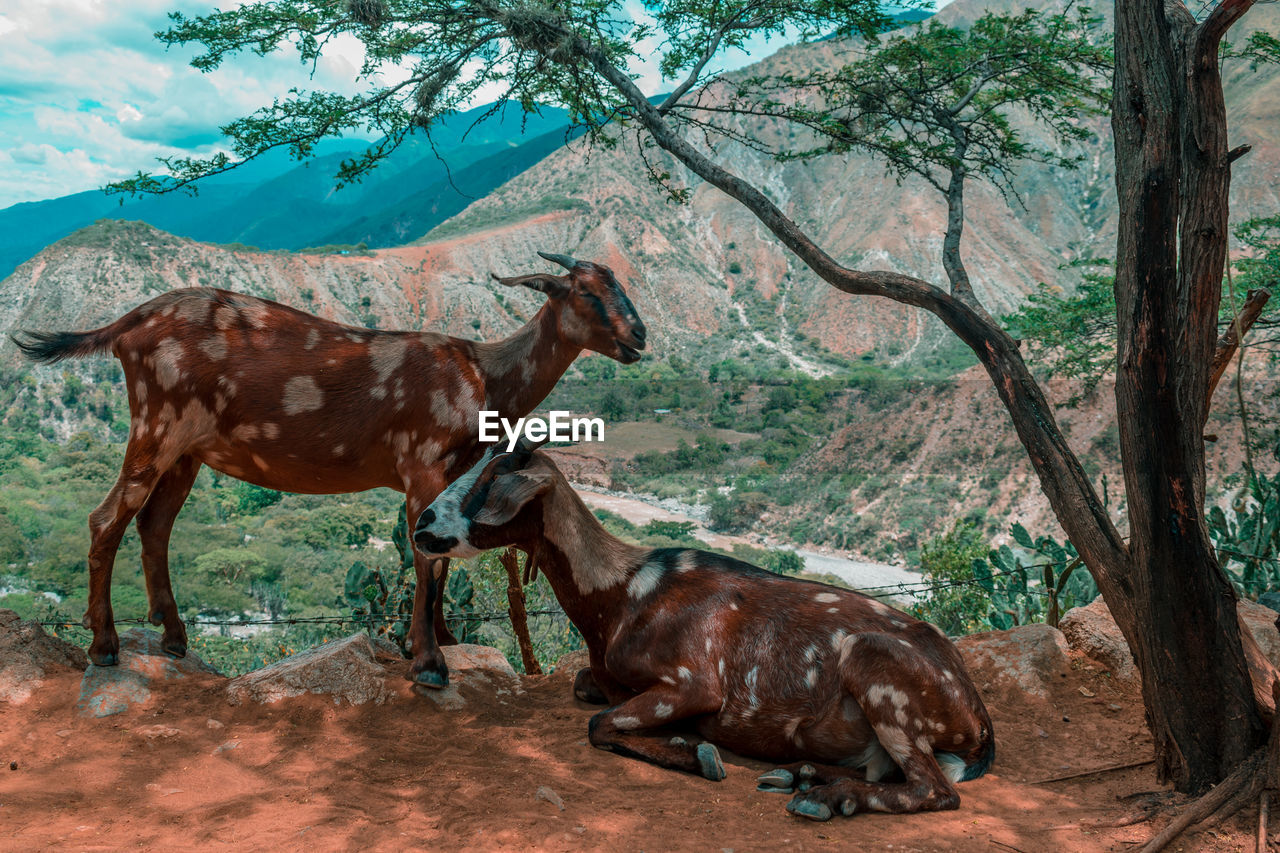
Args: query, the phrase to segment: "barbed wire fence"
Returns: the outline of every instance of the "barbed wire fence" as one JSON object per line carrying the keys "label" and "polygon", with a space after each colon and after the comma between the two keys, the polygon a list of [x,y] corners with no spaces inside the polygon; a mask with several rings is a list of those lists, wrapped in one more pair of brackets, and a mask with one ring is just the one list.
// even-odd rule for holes
{"label": "barbed wire fence", "polygon": [[[388,615],[330,615],[223,620],[202,618],[189,618],[183,621],[190,627],[239,627],[280,625],[331,624],[361,626],[383,625],[410,622],[412,617]],[[903,582],[878,586],[855,588],[856,591],[875,599],[911,596],[964,586],[982,586],[982,581],[976,578],[938,581]],[[447,622],[475,623],[510,622],[510,614],[506,611],[494,611],[483,613],[446,613],[445,618]],[[991,578],[1025,575],[1034,569],[1064,566],[1067,562],[1047,562],[1023,566],[1021,570],[992,572]],[[79,621],[45,619],[37,621],[44,627],[67,628],[83,627]],[[562,608],[545,608],[526,611],[528,616],[567,617]],[[115,624],[151,624],[145,617],[115,619]],[[1029,586],[1024,594],[1050,599],[1051,593]]]}

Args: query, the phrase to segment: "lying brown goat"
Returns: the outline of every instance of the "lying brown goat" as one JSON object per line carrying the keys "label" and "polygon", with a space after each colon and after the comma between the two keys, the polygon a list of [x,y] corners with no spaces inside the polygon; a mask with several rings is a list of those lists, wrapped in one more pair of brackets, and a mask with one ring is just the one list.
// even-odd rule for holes
{"label": "lying brown goat", "polygon": [[[477,436],[479,410],[495,410],[503,418],[524,417],[542,401],[584,348],[628,364],[637,361],[646,342],[646,328],[609,268],[561,255],[538,253],[568,270],[566,275],[535,274],[495,279],[506,286],[522,286],[544,293],[548,300],[522,328],[504,340],[484,344],[428,332],[388,331],[346,326],[261,298],[206,287],[175,290],[152,299],[101,329],[83,332],[19,332],[12,338],[28,358],[44,363],[109,351],[122,363],[132,418],[121,474],[104,501],[90,516],[89,602],[84,624],[94,632],[88,655],[97,666],[117,664],[119,645],[110,598],[110,583],[117,549],[128,525],[136,516],[152,623],[164,625],[163,649],[179,658],[186,653],[187,636],[173,596],[168,569],[168,544],[172,527],[202,464],[265,488],[325,495],[387,486],[405,492],[410,521],[483,452]],[[414,657],[409,676],[432,688],[448,683],[447,665],[437,643],[453,640],[438,615],[447,564],[415,553],[416,591],[410,636]]]}
{"label": "lying brown goat", "polygon": [[[423,553],[464,558],[485,549],[513,545],[535,554],[559,601],[585,638],[590,654],[590,678],[613,706],[590,719],[589,736],[595,746],[719,781],[725,774],[715,743],[747,756],[794,764],[761,776],[763,790],[800,790],[787,806],[790,812],[817,820],[869,810],[900,813],[957,808],[959,800],[954,783],[983,775],[995,757],[992,723],[954,645],[938,630],[859,593],[770,573],[731,558],[689,549],[646,549],[625,544],[605,531],[547,456],[522,441],[511,453],[492,447],[475,466],[448,487],[419,517],[413,537]],[[694,744],[664,728],[683,721],[708,742]]]}

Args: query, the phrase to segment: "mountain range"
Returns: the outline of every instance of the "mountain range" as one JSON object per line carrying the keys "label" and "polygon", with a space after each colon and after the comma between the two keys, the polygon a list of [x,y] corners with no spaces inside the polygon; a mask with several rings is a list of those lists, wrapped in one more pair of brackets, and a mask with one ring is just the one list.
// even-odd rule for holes
{"label": "mountain range", "polygon": [[[487,279],[490,271],[505,275],[552,269],[536,251],[567,253],[611,266],[650,328],[650,357],[696,379],[721,358],[769,360],[817,374],[854,358],[897,365],[946,357],[949,337],[928,314],[883,300],[846,296],[822,282],[779,245],[747,210],[651,149],[648,156],[691,191],[688,204],[672,204],[649,180],[631,136],[608,149],[566,139],[561,116],[548,112],[526,129],[526,142],[513,146],[516,117],[505,117],[484,141],[462,138],[462,120],[452,125],[456,145],[453,182],[477,199],[446,193],[447,179],[429,177],[430,153],[412,149],[341,204],[327,189],[324,163],[272,172],[252,193],[229,183],[203,191],[196,203],[155,199],[136,203],[193,223],[198,204],[228,232],[218,240],[266,243],[261,234],[289,232],[297,246],[330,243],[398,246],[371,251],[299,253],[214,245],[180,237],[149,212],[149,224],[103,221],[64,237],[20,264],[0,285],[0,328],[88,328],[103,324],[146,298],[176,286],[206,284],[257,293],[346,322],[398,328],[430,328],[486,340],[507,334],[535,311],[542,296],[505,290]],[[1114,253],[1116,206],[1109,131],[1105,119],[1083,119],[1095,134],[1078,148],[1084,163],[1074,171],[1029,164],[1014,179],[1022,203],[1009,201],[989,186],[974,185],[968,194],[964,256],[978,294],[995,314],[1012,310],[1040,281],[1072,288],[1064,261]],[[838,260],[859,268],[893,269],[942,283],[943,198],[923,181],[886,176],[883,165],[859,153],[782,163],[736,142],[721,142],[715,154],[734,171],[763,189]],[[1224,72],[1233,146],[1248,143],[1253,150],[1233,167],[1232,220],[1280,212],[1280,71],[1229,63]],[[947,447],[967,442],[976,409],[996,405],[989,394],[952,393],[922,404],[908,395],[889,420],[910,431],[917,417],[930,420],[902,467],[904,481],[946,476]],[[798,476],[816,478],[870,452],[860,423],[818,444],[797,469]],[[829,40],[788,47],[741,74],[830,65],[848,53],[847,44]],[[1015,449],[997,484],[1010,512],[1043,516],[1043,501]],[[957,0],[938,14],[944,21],[964,25],[995,4],[989,0]],[[48,229],[28,228],[24,238],[35,242],[86,200],[78,196],[48,202]],[[1257,27],[1280,32],[1280,7],[1258,4],[1234,39]],[[1002,419],[982,417],[985,448],[1003,447],[1012,436]],[[1106,432],[1110,416],[1104,407],[1078,419],[1087,443]],[[253,198],[293,198],[297,216],[273,206],[256,218]],[[854,487],[842,512],[860,512],[870,501]],[[1016,117],[1033,141],[1049,144],[1032,125]],[[745,132],[769,135],[778,129],[746,123]],[[14,365],[17,356],[6,341],[0,359]]]}

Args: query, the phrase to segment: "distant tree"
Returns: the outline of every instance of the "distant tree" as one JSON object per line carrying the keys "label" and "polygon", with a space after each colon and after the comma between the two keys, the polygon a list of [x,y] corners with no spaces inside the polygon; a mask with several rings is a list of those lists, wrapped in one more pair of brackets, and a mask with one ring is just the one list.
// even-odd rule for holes
{"label": "distant tree", "polygon": [[[234,150],[206,159],[170,158],[167,176],[139,175],[116,186],[131,191],[176,189],[280,147],[306,159],[324,137],[360,130],[380,137],[365,153],[341,164],[338,182],[356,181],[410,133],[471,100],[483,85],[530,111],[543,102],[563,106],[596,144],[616,145],[632,127],[640,130],[638,152],[673,199],[687,199],[690,188],[674,183],[654,147],[742,204],[814,273],[843,293],[883,297],[929,311],[971,348],[989,374],[1058,519],[1092,574],[1133,651],[1141,674],[1160,776],[1190,792],[1219,782],[1263,742],[1263,710],[1255,705],[1232,589],[1214,555],[1204,519],[1203,421],[1218,363],[1236,344],[1217,336],[1231,162],[1218,61],[1223,36],[1254,4],[1254,0],[1224,0],[1197,7],[1201,21],[1178,1],[1116,0],[1115,94],[1111,102],[1120,210],[1116,284],[1120,370],[1117,399],[1131,538],[1126,542],[1061,432],[1052,407],[1024,361],[1018,345],[984,309],[959,258],[963,194],[952,189],[971,172],[1010,190],[998,164],[1040,156],[1013,132],[1010,110],[1027,110],[1054,133],[1070,136],[1071,116],[1106,88],[1087,74],[1104,55],[1084,27],[1084,11],[985,16],[965,33],[925,26],[912,35],[889,38],[881,64],[883,86],[854,45],[833,45],[835,72],[727,84],[714,70],[719,53],[760,36],[864,36],[873,46],[889,20],[875,0],[645,0],[643,16],[616,0],[546,0],[536,3],[442,0],[264,0],[194,18],[176,14],[162,41],[205,46],[192,64],[208,71],[239,50],[269,53],[290,42],[309,64],[340,34],[352,34],[365,45],[365,94],[296,92],[224,128]],[[893,169],[925,170],[949,200],[943,257],[949,288],[892,271],[851,269],[822,249],[765,191],[734,172],[723,141],[759,148],[782,159],[850,146],[876,150]],[[672,92],[654,103],[637,88],[627,63],[655,43]],[[795,148],[768,148],[743,122],[749,117],[801,125]],[[1263,58],[1271,45],[1252,39],[1248,47]],[[887,132],[875,130],[882,115],[896,115]],[[792,111],[794,100],[815,116]]]}

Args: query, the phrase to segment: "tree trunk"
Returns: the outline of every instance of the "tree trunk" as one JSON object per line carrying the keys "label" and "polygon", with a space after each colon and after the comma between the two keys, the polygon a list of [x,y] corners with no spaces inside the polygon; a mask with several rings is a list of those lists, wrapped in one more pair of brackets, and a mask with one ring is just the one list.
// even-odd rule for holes
{"label": "tree trunk", "polygon": [[1217,40],[1207,29],[1230,4],[1221,5],[1198,27],[1182,5],[1164,7],[1159,0],[1118,0],[1116,7],[1116,69],[1112,115],[1120,212],[1116,278],[1118,333],[1117,415],[1130,523],[1129,595],[1106,599],[1134,654],[1142,679],[1148,719],[1155,740],[1159,775],[1184,791],[1199,791],[1220,780],[1265,741],[1243,652],[1234,590],[1219,566],[1205,524],[1203,416],[1211,382],[1222,274],[1227,242],[1227,192],[1229,184],[1225,111],[1216,60]]}

